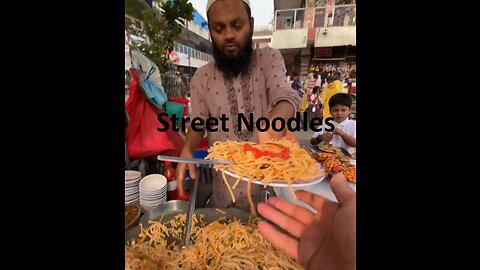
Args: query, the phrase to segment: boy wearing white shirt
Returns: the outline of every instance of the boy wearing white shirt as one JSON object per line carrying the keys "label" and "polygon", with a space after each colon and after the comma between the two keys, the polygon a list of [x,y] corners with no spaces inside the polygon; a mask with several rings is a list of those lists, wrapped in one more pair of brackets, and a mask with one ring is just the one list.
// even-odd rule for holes
{"label": "boy wearing white shirt", "polygon": [[351,154],[353,154],[356,146],[356,121],[348,119],[348,117],[351,111],[352,99],[347,93],[337,93],[331,97],[328,103],[330,108],[330,112],[334,120],[335,129],[332,133],[328,132],[324,132],[326,126],[325,123],[321,131],[314,133],[310,141],[312,145],[318,145],[319,143],[326,144],[330,144],[334,146],[346,149]]}

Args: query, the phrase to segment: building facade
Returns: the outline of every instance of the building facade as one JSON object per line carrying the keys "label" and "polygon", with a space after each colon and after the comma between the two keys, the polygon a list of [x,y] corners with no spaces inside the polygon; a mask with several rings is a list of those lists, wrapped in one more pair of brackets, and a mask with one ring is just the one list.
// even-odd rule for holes
{"label": "building facade", "polygon": [[356,0],[274,0],[275,17],[271,43],[274,48],[280,49],[285,60],[288,74],[297,73],[303,78],[320,66],[320,68],[326,64],[330,64],[338,68],[346,65],[350,66],[355,65],[356,29]]}

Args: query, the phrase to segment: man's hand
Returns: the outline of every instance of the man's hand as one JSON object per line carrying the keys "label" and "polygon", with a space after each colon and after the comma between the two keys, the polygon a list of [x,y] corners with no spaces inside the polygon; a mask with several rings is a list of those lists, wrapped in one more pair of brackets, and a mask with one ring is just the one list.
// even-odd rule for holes
{"label": "man's hand", "polygon": [[[186,169],[188,165],[189,173],[191,178],[196,179],[196,173],[195,164],[177,163],[176,171],[177,183],[177,190],[179,197],[183,196],[185,193],[185,186],[184,188]],[[182,153],[181,153],[180,157],[193,158],[193,154],[186,149],[183,149]]]}
{"label": "man's hand", "polygon": [[[181,157],[193,158],[193,152],[198,146],[202,140],[204,136],[205,130],[199,131],[190,130],[187,134],[184,146],[181,151],[180,156]],[[177,189],[179,197],[184,196],[185,192],[184,185],[185,175],[187,164],[183,163],[177,163],[176,171],[177,183]],[[191,178],[196,179],[196,171],[195,164],[188,164],[189,173]]]}
{"label": "man's hand", "polygon": [[272,129],[270,129],[264,132],[257,131],[257,136],[259,144],[260,143],[264,143],[272,141],[276,141],[282,138],[286,139],[292,142],[293,143],[299,144],[298,140],[296,136],[293,132],[291,132],[286,129],[284,131],[278,132],[277,132]]}
{"label": "man's hand", "polygon": [[[278,118],[284,119],[286,123],[289,118],[295,116],[295,108],[290,102],[285,100],[282,100],[277,103],[269,113],[268,117],[270,125],[268,130],[261,132],[257,130],[257,137],[259,143],[263,143],[268,142],[273,140],[274,141],[284,138],[294,143],[299,144],[297,137],[293,133],[289,131],[286,125],[283,130],[278,132],[273,130],[272,122],[274,122],[273,119]],[[277,128],[280,129],[280,125],[279,121],[275,121]],[[263,121],[262,130],[266,129],[265,128],[265,124]]]}

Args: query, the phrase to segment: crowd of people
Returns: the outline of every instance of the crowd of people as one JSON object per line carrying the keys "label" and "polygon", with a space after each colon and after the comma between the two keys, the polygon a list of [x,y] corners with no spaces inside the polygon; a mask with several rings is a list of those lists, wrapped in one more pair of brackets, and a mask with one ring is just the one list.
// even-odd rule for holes
{"label": "crowd of people", "polygon": [[299,110],[301,113],[306,112],[308,123],[313,117],[324,118],[331,116],[328,101],[336,93],[351,93],[349,86],[345,87],[345,81],[350,79],[341,79],[342,74],[346,74],[336,70],[332,66],[328,66],[321,72],[309,73],[303,81],[303,83],[297,73],[292,74],[291,86],[302,100]]}
{"label": "crowd of people", "polygon": [[310,72],[314,74],[319,74],[323,80],[324,81],[325,80],[327,76],[331,75],[335,72],[339,72],[340,74],[340,78],[339,76],[340,81],[346,81],[351,80],[356,78],[356,65],[354,64],[345,64],[347,63],[339,65],[334,64],[314,65],[310,66],[309,71]]}

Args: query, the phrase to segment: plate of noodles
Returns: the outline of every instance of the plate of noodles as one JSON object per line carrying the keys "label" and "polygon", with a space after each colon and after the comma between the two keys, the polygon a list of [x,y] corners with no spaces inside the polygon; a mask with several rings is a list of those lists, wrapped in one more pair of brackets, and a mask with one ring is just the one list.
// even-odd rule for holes
{"label": "plate of noodles", "polygon": [[[285,139],[281,139],[275,142],[257,143],[245,141],[241,142],[236,141],[216,142],[208,149],[207,159],[231,160],[235,164],[220,164],[214,165],[214,169],[221,172],[224,182],[228,189],[233,203],[236,201],[233,191],[241,181],[247,181],[247,197],[250,207],[250,213],[255,216],[256,210],[251,194],[251,183],[267,186],[282,187],[288,187],[293,196],[296,197],[293,188],[310,186],[320,182],[325,178],[326,174],[323,166],[314,159],[307,151],[296,144]],[[235,183],[231,186],[227,180],[227,175],[236,179]]]}
{"label": "plate of noodles", "polygon": [[240,180],[267,186],[284,187],[303,187],[312,185],[321,182],[325,177],[325,171],[322,165],[315,160],[306,150],[289,141],[283,139],[275,142],[261,143],[228,141],[226,142],[215,142],[208,150],[208,158],[229,160],[235,162],[235,164],[225,165],[215,165],[214,169],[221,171],[223,176],[227,175],[237,179],[234,188]]}

